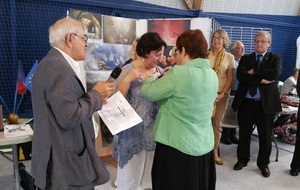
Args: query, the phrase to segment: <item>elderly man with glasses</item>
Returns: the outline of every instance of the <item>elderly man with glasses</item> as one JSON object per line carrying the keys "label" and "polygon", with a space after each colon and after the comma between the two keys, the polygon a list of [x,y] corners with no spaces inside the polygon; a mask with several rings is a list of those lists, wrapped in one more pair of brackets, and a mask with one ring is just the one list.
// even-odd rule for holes
{"label": "elderly man with glasses", "polygon": [[94,189],[94,186],[106,183],[109,179],[109,174],[97,153],[95,149],[95,126],[91,115],[98,110],[101,109],[106,100],[114,91],[114,83],[99,82],[89,91],[86,90],[83,73],[78,61],[84,60],[86,56],[87,41],[88,39],[80,22],[70,18],[65,18],[59,20],[49,28],[49,42],[52,47],[47,54],[41,61],[33,77],[32,84],[32,102],[34,118],[34,136],[32,148],[32,173],[35,179],[35,184],[38,189]]}
{"label": "elderly man with glasses", "polygon": [[255,52],[243,56],[240,61],[237,70],[237,78],[239,82],[238,88],[236,92],[232,107],[238,113],[239,135],[239,141],[237,151],[238,162],[234,166],[234,170],[240,170],[245,167],[250,159],[250,151],[251,135],[253,130],[253,126],[257,127],[259,138],[259,149],[257,161],[257,165],[261,171],[262,175],[265,177],[270,177],[270,171],[268,167],[270,161],[270,156],[272,148],[271,135],[272,135],[273,125],[275,114],[282,110],[276,81],[282,71],[282,60],[280,56],[268,51],[271,44],[271,38],[269,33],[265,31],[259,31],[255,37]]}

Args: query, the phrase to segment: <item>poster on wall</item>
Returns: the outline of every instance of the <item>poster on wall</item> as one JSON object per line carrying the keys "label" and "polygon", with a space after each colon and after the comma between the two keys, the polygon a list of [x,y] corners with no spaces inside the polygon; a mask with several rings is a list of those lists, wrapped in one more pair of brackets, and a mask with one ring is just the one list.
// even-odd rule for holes
{"label": "poster on wall", "polygon": [[89,44],[86,50],[86,55],[85,68],[87,76],[87,87],[88,91],[96,82],[102,81],[106,81],[109,76],[111,72],[118,64],[123,63],[128,59],[128,54],[130,47],[129,45],[118,44],[100,43],[89,43]]}
{"label": "poster on wall", "polygon": [[122,44],[126,44],[131,45],[136,37],[136,20],[118,17],[108,16],[103,16],[103,24],[104,30],[103,28],[104,43]]}
{"label": "poster on wall", "polygon": [[89,44],[86,50],[86,71],[90,71],[113,70],[115,67],[121,63],[124,63],[128,58],[128,52],[131,46],[119,44],[99,43],[89,43]]}
{"label": "poster on wall", "polygon": [[90,38],[95,39],[102,39],[102,15],[97,13],[93,13],[79,10],[71,9],[70,9],[69,13],[69,17],[73,18],[81,22],[85,30],[86,35]]}
{"label": "poster on wall", "polygon": [[158,32],[161,37],[167,44],[175,44],[178,36],[182,34],[185,30],[187,30],[191,28],[190,24],[190,20],[149,20],[148,23],[148,32]]}

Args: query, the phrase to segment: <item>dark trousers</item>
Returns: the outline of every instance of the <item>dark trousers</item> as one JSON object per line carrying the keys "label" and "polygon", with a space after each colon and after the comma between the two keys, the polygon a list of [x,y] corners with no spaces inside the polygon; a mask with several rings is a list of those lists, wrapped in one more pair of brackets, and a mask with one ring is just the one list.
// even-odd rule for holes
{"label": "dark trousers", "polygon": [[259,149],[257,161],[257,167],[263,167],[267,166],[270,162],[270,156],[272,148],[271,135],[272,135],[273,125],[275,114],[265,114],[260,101],[256,101],[248,99],[244,99],[243,103],[241,105],[238,110],[239,137],[239,141],[237,151],[238,162],[244,163],[246,164],[250,159],[250,150],[251,136],[253,131],[253,127],[256,126],[257,128],[259,139]]}
{"label": "dark trousers", "polygon": [[297,117],[298,118],[297,122],[297,126],[296,141],[295,148],[292,161],[290,165],[291,168],[296,169],[300,169],[300,117],[299,119],[300,115],[299,113]]}
{"label": "dark trousers", "polygon": [[229,128],[223,127],[222,130],[222,138],[224,136],[225,137],[229,137],[230,138],[232,136],[236,135],[236,128]]}

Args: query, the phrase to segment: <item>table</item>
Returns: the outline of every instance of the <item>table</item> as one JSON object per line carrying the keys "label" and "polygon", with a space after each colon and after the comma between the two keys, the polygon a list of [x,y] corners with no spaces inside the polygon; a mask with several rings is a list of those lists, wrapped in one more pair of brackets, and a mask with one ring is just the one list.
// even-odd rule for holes
{"label": "table", "polygon": [[[282,107],[282,111],[278,113],[276,114],[278,115],[282,115],[280,114],[286,115],[297,114],[298,110],[298,107],[290,106],[286,107]],[[277,162],[278,160],[279,148],[277,144],[276,138],[274,134],[274,132],[273,130],[272,137],[275,144],[276,150],[276,157],[275,161]]]}
{"label": "table", "polygon": [[[12,152],[4,152],[0,150],[0,154],[7,159],[13,162],[14,178],[16,190],[20,190],[20,181],[18,169],[18,160],[19,162],[18,155],[17,144],[24,143],[32,141],[32,136],[28,136],[12,138],[5,138],[4,136],[4,132],[0,132],[0,146],[8,145],[12,145]],[[12,159],[11,159],[5,154],[9,154],[7,153],[12,153]]]}
{"label": "table", "polygon": [[288,108],[282,107],[282,111],[278,113],[281,114],[297,114],[298,110],[298,107],[289,106]]}

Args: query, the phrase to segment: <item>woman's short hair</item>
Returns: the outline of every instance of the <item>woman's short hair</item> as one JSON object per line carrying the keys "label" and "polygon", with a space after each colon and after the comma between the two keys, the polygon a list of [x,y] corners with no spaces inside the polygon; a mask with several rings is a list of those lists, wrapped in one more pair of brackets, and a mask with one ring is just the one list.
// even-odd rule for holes
{"label": "woman's short hair", "polygon": [[167,45],[166,42],[160,37],[158,33],[154,32],[149,32],[144,34],[143,34],[138,41],[136,47],[136,52],[138,56],[142,57],[147,58],[147,55],[150,54],[151,51],[160,51],[164,46],[166,49]]}
{"label": "woman's short hair", "polygon": [[229,38],[228,34],[225,30],[221,29],[217,29],[219,30],[214,31],[211,39],[211,45],[213,42],[213,38],[216,33],[218,33],[220,37],[222,37],[224,41],[223,46],[223,48],[227,48],[231,42]]}
{"label": "woman's short hair", "polygon": [[178,51],[181,51],[181,48],[184,47],[186,52],[190,57],[191,59],[200,58],[205,58],[207,53],[208,45],[206,40],[201,30],[197,29],[195,30],[187,30],[184,32],[177,38],[176,45]]}

